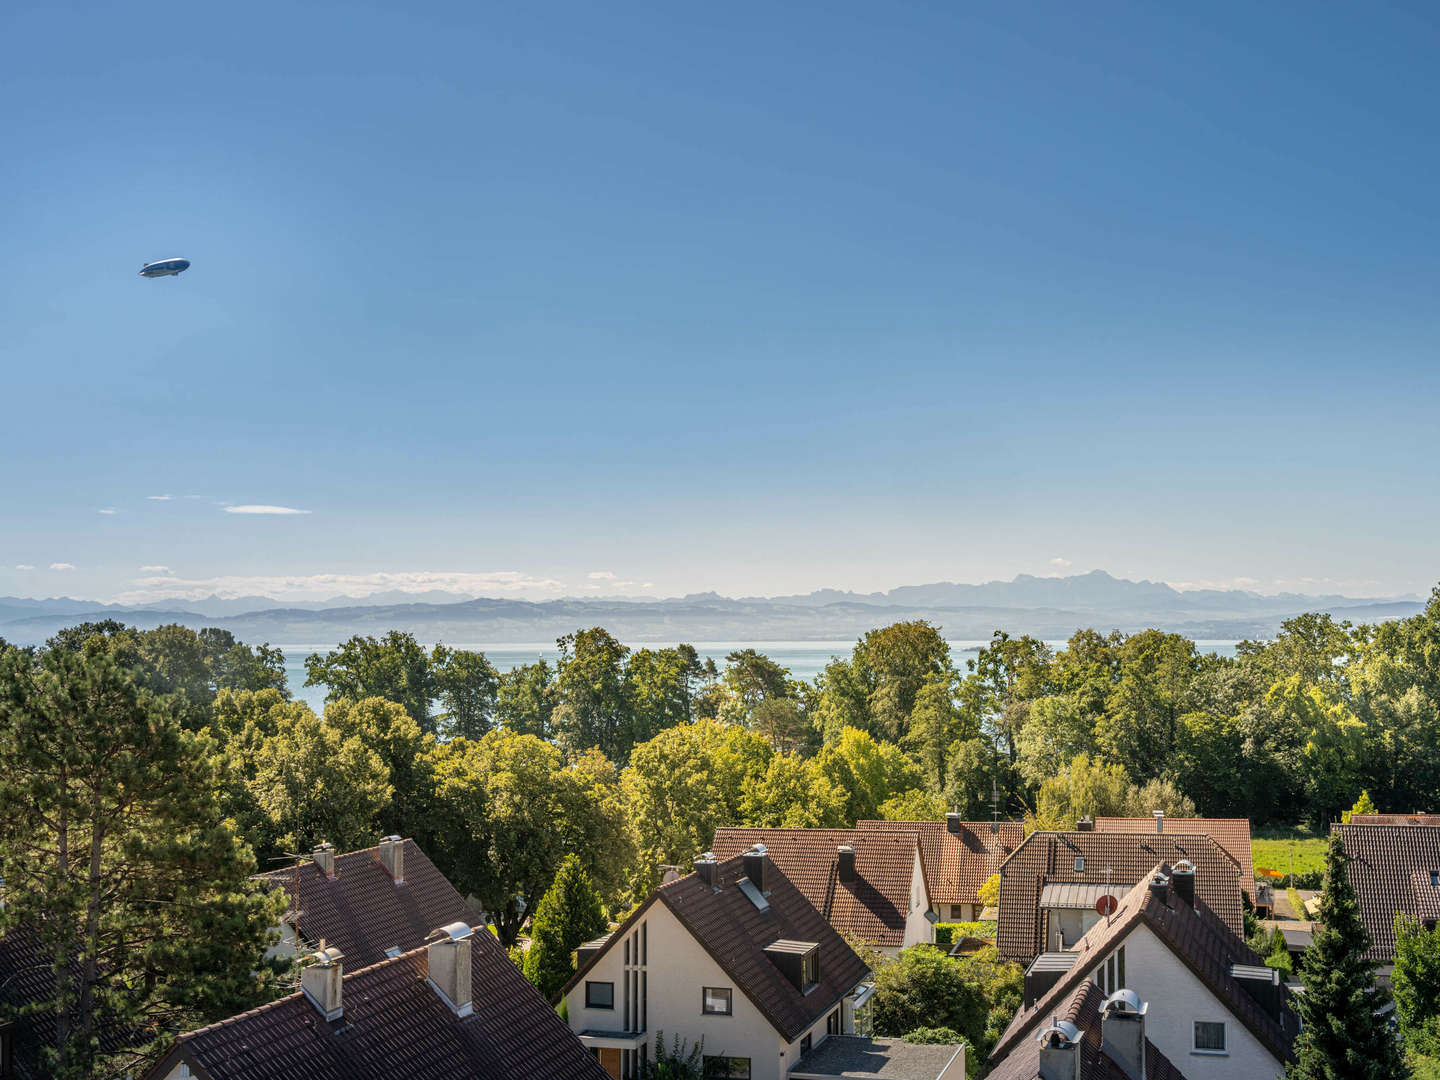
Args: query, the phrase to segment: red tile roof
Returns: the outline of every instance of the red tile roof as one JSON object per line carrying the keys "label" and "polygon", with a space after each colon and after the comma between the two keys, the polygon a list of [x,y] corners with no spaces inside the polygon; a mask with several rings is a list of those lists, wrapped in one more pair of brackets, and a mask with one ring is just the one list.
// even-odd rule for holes
{"label": "red tile roof", "polygon": [[1355,824],[1333,826],[1340,834],[1348,858],[1347,873],[1357,895],[1362,919],[1372,939],[1369,957],[1380,964],[1393,962],[1395,954],[1394,921],[1396,913],[1403,912],[1422,919],[1436,917],[1428,914],[1440,900],[1440,887],[1429,886],[1430,871],[1440,872],[1440,827],[1415,825]]}
{"label": "red tile roof", "polygon": [[[1183,818],[1165,817],[1163,828],[1164,833],[1189,835],[1204,834],[1213,837],[1235,860],[1241,868],[1243,889],[1254,898],[1256,891],[1251,842],[1251,826],[1248,818]],[[1096,832],[1156,832],[1154,816],[1147,818],[1097,817],[1094,822]]]}
{"label": "red tile roof", "polygon": [[[1004,958],[1027,962],[1046,949],[1039,901],[1045,884],[1114,884],[1117,896],[1142,879],[1159,862],[1191,861],[1196,867],[1196,891],[1199,905],[1213,912],[1237,937],[1244,934],[1239,865],[1212,836],[1206,835],[1100,832],[1035,832],[1002,864],[997,949]],[[1077,855],[1085,858],[1083,870],[1074,869]]]}
{"label": "red tile roof", "polygon": [[889,821],[860,820],[856,828],[885,830],[912,829],[918,833],[932,903],[967,904],[978,902],[978,890],[988,878],[997,872],[1000,864],[1024,840],[1024,825],[1019,822],[958,822],[958,832],[951,832],[946,822],[928,821],[893,822]]}
{"label": "red tile roof", "polygon": [[455,922],[475,923],[477,915],[413,840],[406,839],[403,848],[403,885],[394,882],[379,860],[378,847],[335,855],[336,878],[329,880],[314,862],[303,863],[297,872],[294,868],[262,874],[257,878],[283,888],[294,903],[297,875],[299,883],[299,932],[312,947],[322,938],[342,951],[348,968],[357,971],[387,958],[388,950],[410,951],[423,945],[431,930]]}
{"label": "red tile roof", "polygon": [[1358,813],[1352,815],[1348,824],[1415,825],[1440,826],[1440,814],[1422,813],[1413,814],[1379,813],[1368,814]]}
{"label": "red tile roof", "polygon": [[[831,927],[778,865],[767,866],[768,907],[761,912],[737,885],[746,876],[741,856],[716,862],[714,889],[693,872],[662,886],[609,937],[609,948],[616,947],[655,904],[663,904],[787,1041],[795,1039],[828,1012],[869,973],[864,962]],[[807,994],[795,988],[764,950],[778,941],[815,942],[819,948],[820,984]],[[600,949],[581,967],[560,992],[568,994],[608,950]]]}
{"label": "red tile roof", "polygon": [[480,1080],[605,1080],[605,1072],[554,1011],[527,982],[492,935],[482,926],[471,937],[474,1014],[460,1020],[427,982],[428,956],[423,948],[343,976],[343,1018],[327,1022],[307,996],[299,992],[220,1023],[182,1035],[171,1053],[150,1071],[147,1080],[158,1080],[182,1061],[207,1080],[432,1080],[437,1077],[465,1077]]}
{"label": "red tile roof", "polygon": [[[915,830],[722,828],[715,833],[713,851],[717,858],[729,858],[749,850],[754,844],[763,842],[774,865],[782,871],[837,932],[879,947],[903,947],[919,838]],[[838,881],[837,846],[848,844],[855,849],[857,881],[848,885]]]}
{"label": "red tile roof", "polygon": [[1263,966],[1263,961],[1227,926],[1200,902],[1193,908],[1171,888],[1161,898],[1150,892],[1148,878],[1156,868],[1169,873],[1170,863],[1162,862],[1142,873],[1137,884],[1126,892],[1111,920],[1099,922],[1071,949],[1081,957],[1034,1006],[1017,1014],[992,1053],[992,1060],[1001,1061],[1037,1023],[1055,1012],[1134,929],[1143,924],[1179,958],[1220,1003],[1226,1006],[1279,1061],[1293,1060],[1292,1044],[1300,1025],[1287,1006],[1277,1021],[1229,974],[1233,964]]}
{"label": "red tile roof", "polygon": [[[1127,1074],[1101,1051],[1102,1033],[1100,1008],[1107,996],[1093,981],[1086,979],[1054,1011],[1054,1017],[1073,1023],[1082,1034],[1079,1050],[1081,1056],[1079,1080],[1129,1080]],[[1036,1080],[1039,1076],[1039,1043],[1033,1035],[1020,1041],[986,1074],[987,1080]],[[1146,1080],[1187,1080],[1178,1068],[1147,1039],[1146,1044]]]}

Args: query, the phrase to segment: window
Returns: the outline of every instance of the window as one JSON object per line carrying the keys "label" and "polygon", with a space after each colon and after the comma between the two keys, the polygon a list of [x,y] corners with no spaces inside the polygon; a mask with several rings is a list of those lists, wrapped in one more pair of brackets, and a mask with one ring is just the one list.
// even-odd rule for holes
{"label": "window", "polygon": [[820,978],[819,971],[819,960],[818,947],[811,950],[805,955],[802,966],[802,976],[801,981],[802,989],[806,989],[818,983]]}
{"label": "window", "polygon": [[839,1009],[835,1009],[827,1019],[827,1035],[837,1035],[841,1034],[841,1013]]}
{"label": "window", "polygon": [[732,1014],[732,988],[704,987],[702,991],[702,1013],[706,1015],[723,1015],[727,1016]]}
{"label": "window", "polygon": [[1430,873],[1430,882],[1432,886],[1440,887],[1440,870],[1432,870]]}
{"label": "window", "polygon": [[1097,983],[1106,995],[1112,994],[1118,990],[1125,987],[1125,951],[1123,946],[1109,956],[1096,970]]}
{"label": "window", "polygon": [[810,1053],[813,1045],[812,1035],[807,1033],[801,1040],[800,1049],[800,1054],[802,1058],[806,1055]]}
{"label": "window", "polygon": [[751,1080],[751,1059],[713,1055],[704,1055],[703,1060],[703,1071],[705,1080]]}
{"label": "window", "polygon": [[1226,1053],[1226,1041],[1225,1024],[1221,1022],[1214,1022],[1196,1021],[1194,1025],[1194,1052],[1201,1053]]}
{"label": "window", "polygon": [[604,1009],[614,1009],[614,982],[602,982],[586,981],[585,1004],[587,1008]]}
{"label": "window", "polygon": [[1078,873],[1084,872],[1086,863],[1085,862],[1085,856],[1076,856],[1074,859],[1074,870]]}

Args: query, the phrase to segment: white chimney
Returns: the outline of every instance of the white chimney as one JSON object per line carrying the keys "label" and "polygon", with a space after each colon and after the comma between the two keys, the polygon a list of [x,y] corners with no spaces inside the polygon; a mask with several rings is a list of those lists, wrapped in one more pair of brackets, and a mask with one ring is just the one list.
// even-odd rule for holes
{"label": "white chimney", "polygon": [[471,926],[458,921],[431,932],[429,937],[438,939],[427,945],[428,982],[458,1017],[467,1017],[474,1012],[471,983],[472,946],[469,940],[473,932]]}
{"label": "white chimney", "polygon": [[1154,810],[1152,813],[1155,819],[1157,833],[1163,833],[1165,814],[1163,810]]}
{"label": "white chimney", "polygon": [[336,947],[326,947],[325,939],[321,939],[319,950],[311,956],[311,963],[302,969],[302,991],[327,1021],[339,1020],[343,1014],[342,992],[343,988],[343,955]]}
{"label": "white chimney", "polygon": [[1149,1004],[1140,1001],[1135,991],[1121,988],[1109,996],[1101,1007],[1102,1033],[1102,1051],[1131,1080],[1146,1080],[1145,1065],[1145,1018]]}
{"label": "white chimney", "polygon": [[1040,1045],[1038,1073],[1040,1080],[1080,1080],[1080,1051],[1079,1046],[1082,1036],[1074,1024],[1055,1018],[1050,1026],[1041,1031],[1037,1039]]}
{"label": "white chimney", "polygon": [[404,884],[403,864],[404,842],[401,837],[392,835],[382,839],[378,847],[380,861],[387,872],[392,878],[395,884]]}
{"label": "white chimney", "polygon": [[312,856],[314,863],[326,877],[333,880],[335,876],[335,854],[333,846],[327,842],[323,842],[314,849]]}

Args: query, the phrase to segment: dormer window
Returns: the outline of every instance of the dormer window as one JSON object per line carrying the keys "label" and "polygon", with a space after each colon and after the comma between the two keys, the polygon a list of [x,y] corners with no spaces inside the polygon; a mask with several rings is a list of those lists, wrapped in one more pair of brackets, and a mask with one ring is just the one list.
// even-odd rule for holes
{"label": "dormer window", "polygon": [[1440,870],[1431,870],[1429,873],[1431,886],[1440,887]]}
{"label": "dormer window", "polygon": [[780,939],[765,948],[766,955],[798,991],[806,994],[820,982],[820,966],[818,943]]}

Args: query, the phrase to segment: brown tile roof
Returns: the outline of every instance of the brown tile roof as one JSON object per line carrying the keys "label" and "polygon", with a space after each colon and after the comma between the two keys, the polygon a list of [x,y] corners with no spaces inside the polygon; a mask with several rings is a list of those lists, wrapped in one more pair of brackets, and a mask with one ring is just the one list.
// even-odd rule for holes
{"label": "brown tile roof", "polygon": [[182,1036],[170,1054],[149,1072],[147,1080],[158,1080],[182,1061],[207,1080],[426,1080],[437,1077],[465,1077],[480,1080],[605,1080],[605,1072],[554,1011],[527,982],[492,935],[482,926],[471,937],[474,1014],[460,1020],[426,981],[428,956],[423,948],[343,976],[343,1018],[329,1023],[302,992]]}
{"label": "brown tile roof", "polygon": [[933,903],[965,904],[978,902],[978,890],[989,877],[998,871],[999,865],[1024,840],[1024,825],[1019,822],[960,822],[958,833],[951,833],[946,822],[928,821],[901,822],[860,820],[856,828],[889,830],[914,829],[919,835],[926,876]]}
{"label": "brown tile roof", "polygon": [[[1079,1050],[1081,1056],[1079,1080],[1129,1080],[1127,1074],[1101,1051],[1102,1035],[1100,1008],[1107,996],[1093,981],[1086,979],[1054,1011],[1054,1015],[1075,1025],[1082,1034]],[[1015,1042],[1012,1048],[986,1075],[987,1080],[1036,1080],[1039,1076],[1039,1045],[1032,1031],[1031,1037]],[[1146,1080],[1186,1080],[1183,1073],[1147,1039],[1146,1044]]]}
{"label": "brown tile roof", "polygon": [[[729,858],[749,850],[756,843],[764,843],[772,861],[839,933],[879,947],[902,947],[919,838],[915,830],[839,829],[724,828],[715,833],[713,849],[716,858]],[[836,849],[844,843],[855,848],[857,879],[852,885],[838,882]]]}
{"label": "brown tile roof", "polygon": [[[336,878],[330,879],[311,861],[299,866],[299,928],[301,936],[313,947],[323,938],[343,952],[347,968],[357,971],[387,958],[387,950],[411,951],[423,945],[430,931],[457,921],[476,922],[477,915],[413,840],[404,840],[403,884],[396,884],[379,861],[378,847],[335,855]],[[294,903],[297,872],[292,868],[256,876],[284,889]]]}
{"label": "brown tile roof", "polygon": [[1348,824],[1413,825],[1440,826],[1440,814],[1425,813],[1409,814],[1385,813],[1378,813],[1368,814],[1358,813],[1352,815]]}
{"label": "brown tile roof", "polygon": [[[1002,864],[997,946],[1002,957],[1027,962],[1046,948],[1039,900],[1045,885],[1067,883],[1114,884],[1117,896],[1143,878],[1158,862],[1190,861],[1195,864],[1197,899],[1237,936],[1244,936],[1239,864],[1213,838],[1208,835],[1101,832],[1035,832]],[[1085,857],[1084,870],[1075,870],[1076,856]]]}
{"label": "brown tile roof", "polygon": [[[829,1011],[869,973],[864,962],[831,927],[778,865],[767,867],[768,908],[761,912],[737,885],[746,876],[740,856],[717,861],[714,890],[693,872],[661,886],[608,940],[619,943],[654,904],[662,902],[786,1040],[793,1040]],[[765,953],[766,947],[781,940],[815,942],[819,947],[820,985],[806,994],[797,989]],[[581,967],[561,991],[561,997],[577,985],[606,952],[602,948]]]}
{"label": "brown tile roof", "polygon": [[1422,913],[1434,908],[1428,899],[1440,892],[1428,884],[1430,871],[1440,872],[1440,827],[1411,825],[1355,824],[1333,826],[1340,834],[1348,858],[1347,873],[1357,895],[1362,919],[1372,939],[1369,958],[1380,963],[1393,963],[1395,952],[1393,919],[1401,911],[1420,918],[1435,917]]}
{"label": "brown tile roof", "polygon": [[1262,966],[1263,962],[1236,934],[1201,903],[1192,908],[1170,888],[1162,899],[1150,893],[1148,875],[1157,868],[1169,873],[1170,863],[1160,863],[1141,874],[1138,883],[1124,894],[1112,919],[1098,923],[1071,949],[1082,956],[1033,1007],[1017,1014],[992,1053],[992,1059],[1000,1062],[1039,1021],[1053,1014],[1136,927],[1143,924],[1173,952],[1220,1003],[1224,1004],[1280,1062],[1293,1060],[1292,1043],[1300,1025],[1287,1006],[1282,1010],[1283,1022],[1272,1017],[1229,973],[1233,964]]}
{"label": "brown tile roof", "polygon": [[[1241,868],[1243,889],[1253,898],[1256,894],[1251,839],[1251,826],[1248,818],[1183,818],[1165,817],[1163,829],[1164,833],[1188,835],[1201,834],[1210,835],[1232,856]],[[1155,832],[1155,818],[1097,817],[1094,822],[1096,832]]]}

